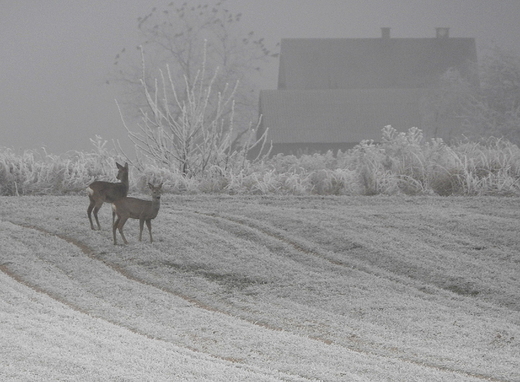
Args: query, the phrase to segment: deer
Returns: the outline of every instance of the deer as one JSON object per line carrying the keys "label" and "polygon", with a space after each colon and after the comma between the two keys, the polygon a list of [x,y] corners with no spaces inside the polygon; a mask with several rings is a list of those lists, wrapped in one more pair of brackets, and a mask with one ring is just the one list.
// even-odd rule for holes
{"label": "deer", "polygon": [[[122,198],[127,196],[129,188],[128,170],[128,162],[123,166],[116,162],[118,170],[117,179],[121,181],[118,183],[114,183],[102,181],[96,181],[90,184],[87,188],[88,195],[90,200],[90,204],[87,210],[88,216],[92,230],[95,230],[92,219],[91,214],[93,212],[97,225],[98,230],[102,230],[98,218],[98,212],[104,203],[112,203]],[[116,214],[112,213],[112,221],[114,224]]]}
{"label": "deer", "polygon": [[142,241],[142,234],[145,221],[148,228],[151,244],[153,241],[151,225],[151,220],[157,217],[160,207],[160,198],[162,191],[162,183],[155,187],[152,183],[147,183],[151,191],[152,200],[145,200],[132,197],[124,197],[113,202],[112,207],[113,211],[117,217],[113,225],[113,237],[114,245],[117,245],[116,234],[116,230],[119,230],[121,236],[125,244],[128,244],[123,232],[123,227],[129,218],[135,219],[139,219],[140,228],[139,241]]}

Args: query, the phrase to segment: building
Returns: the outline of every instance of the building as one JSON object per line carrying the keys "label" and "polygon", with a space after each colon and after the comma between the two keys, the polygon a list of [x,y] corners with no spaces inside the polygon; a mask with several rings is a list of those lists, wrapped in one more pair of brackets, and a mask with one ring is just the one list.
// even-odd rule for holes
{"label": "building", "polygon": [[[428,105],[428,93],[438,85],[440,77],[449,70],[456,70],[464,77],[478,83],[475,72],[470,69],[477,61],[476,45],[474,38],[449,38],[449,28],[437,28],[435,38],[390,38],[390,28],[382,28],[381,38],[293,39],[282,39],[281,44],[278,90],[264,90],[260,92],[259,111],[261,115],[260,134],[268,128],[268,140],[273,141],[273,152],[292,153],[347,149],[365,139],[380,140],[382,127],[390,125],[405,131],[414,126],[425,130],[432,113]],[[436,134],[442,136],[450,135],[448,129],[436,129]]]}

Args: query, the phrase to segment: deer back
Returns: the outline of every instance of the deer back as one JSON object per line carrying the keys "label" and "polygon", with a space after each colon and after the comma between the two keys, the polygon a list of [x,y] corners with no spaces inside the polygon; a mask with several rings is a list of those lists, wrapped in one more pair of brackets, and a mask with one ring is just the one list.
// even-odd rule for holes
{"label": "deer back", "polygon": [[115,213],[119,216],[136,219],[154,219],[157,215],[160,207],[159,200],[145,200],[132,197],[125,197],[120,199],[113,202],[113,209]]}
{"label": "deer back", "polygon": [[103,202],[112,203],[116,200],[127,196],[129,188],[128,163],[123,166],[116,162],[118,169],[117,179],[120,180],[120,183],[114,183],[103,181],[96,181],[90,184],[87,190],[91,196],[97,199],[101,199]]}
{"label": "deer back", "polygon": [[160,200],[162,189],[162,182],[159,186],[155,186],[148,182],[148,185],[152,192],[152,200],[145,200],[132,197],[127,197],[114,201],[112,205],[113,207],[113,211],[120,217],[149,220],[149,219],[153,219],[157,216],[160,206]]}
{"label": "deer back", "polygon": [[117,200],[127,196],[129,187],[128,188],[128,184],[122,183],[113,183],[101,181],[97,181],[92,183],[89,187],[91,195],[98,195],[103,201],[108,203],[112,203]]}

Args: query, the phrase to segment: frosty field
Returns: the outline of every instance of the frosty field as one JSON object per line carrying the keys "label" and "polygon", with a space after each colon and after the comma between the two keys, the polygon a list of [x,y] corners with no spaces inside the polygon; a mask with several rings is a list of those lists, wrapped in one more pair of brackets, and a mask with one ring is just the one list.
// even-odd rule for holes
{"label": "frosty field", "polygon": [[138,243],[138,221],[130,220],[124,228],[130,245],[112,245],[110,205],[105,205],[99,213],[103,231],[91,231],[86,213],[87,196],[0,197],[0,381],[476,381],[520,381],[520,199],[503,197],[229,196],[182,196],[165,194],[158,217],[152,223],[155,242],[150,245],[146,231],[143,243]]}

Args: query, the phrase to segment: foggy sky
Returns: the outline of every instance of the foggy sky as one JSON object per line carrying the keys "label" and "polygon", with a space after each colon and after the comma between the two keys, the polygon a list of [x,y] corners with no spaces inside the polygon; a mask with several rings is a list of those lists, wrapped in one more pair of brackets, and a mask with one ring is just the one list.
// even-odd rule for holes
{"label": "foggy sky", "polygon": [[[10,147],[18,150],[46,147],[49,152],[60,153],[70,150],[90,151],[93,147],[88,140],[98,134],[108,140],[124,138],[125,134],[114,99],[122,97],[114,86],[105,84],[113,67],[114,57],[124,47],[135,47],[140,42],[137,30],[137,18],[146,15],[152,7],[164,8],[172,0],[0,0],[0,147]],[[317,38],[330,37],[351,38],[380,37],[380,27],[391,27],[391,37],[435,37],[435,27],[450,27],[450,37],[475,37],[478,49],[494,44],[520,52],[520,0],[227,0],[230,11],[243,13],[242,24],[258,36],[262,36],[273,46],[283,38]],[[276,89],[278,63],[276,59],[264,74],[262,89]]]}

